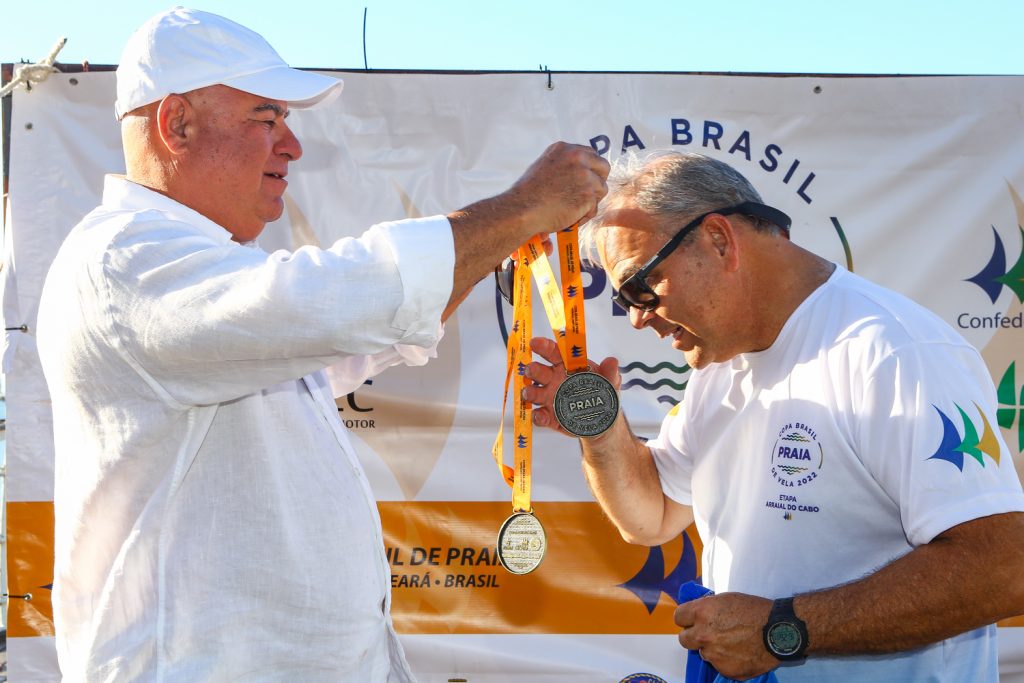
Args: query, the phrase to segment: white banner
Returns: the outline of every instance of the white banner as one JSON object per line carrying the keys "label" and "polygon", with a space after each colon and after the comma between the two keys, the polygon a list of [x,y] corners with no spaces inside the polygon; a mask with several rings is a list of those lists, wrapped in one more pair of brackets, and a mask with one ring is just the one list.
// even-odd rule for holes
{"label": "white banner", "polygon": [[[267,251],[355,235],[382,220],[445,213],[507,188],[547,144],[558,139],[592,145],[611,159],[626,151],[668,147],[705,152],[730,163],[747,176],[768,202],[793,216],[793,240],[934,310],[983,352],[999,392],[1001,426],[1019,472],[1024,470],[1024,366],[1023,305],[1024,148],[1024,77],[932,77],[896,78],[705,76],[670,74],[554,74],[550,89],[546,74],[397,74],[339,73],[346,83],[342,97],[325,109],[293,112],[289,122],[304,146],[304,157],[290,168],[286,216],[269,226],[259,241]],[[699,541],[692,532],[655,550],[629,546],[620,540],[591,501],[574,442],[549,432],[536,434],[533,497],[562,536],[538,576],[513,577],[496,568],[488,551],[511,498],[489,454],[499,420],[505,356],[502,332],[511,315],[488,280],[475,289],[450,323],[438,358],[425,368],[391,370],[338,402],[380,502],[393,575],[395,619],[421,681],[616,681],[642,671],[681,683],[684,657],[672,635],[673,585],[695,573]],[[14,96],[4,300],[5,328],[28,325],[28,332],[7,332],[10,593],[34,593],[33,601],[11,600],[10,680],[59,680],[54,661],[22,654],[52,648],[48,598],[52,544],[52,436],[48,397],[36,357],[34,330],[39,292],[49,264],[66,232],[99,202],[103,174],[124,171],[113,107],[114,73],[61,74]],[[665,412],[681,399],[688,372],[682,356],[651,334],[637,334],[611,304],[611,287],[600,270],[585,279],[591,357],[618,356],[624,369],[623,405],[637,433],[653,436]],[[1004,682],[1024,680],[1024,618],[1002,624],[999,659]],[[419,588],[427,568],[444,590]],[[537,330],[547,320],[537,304]]]}

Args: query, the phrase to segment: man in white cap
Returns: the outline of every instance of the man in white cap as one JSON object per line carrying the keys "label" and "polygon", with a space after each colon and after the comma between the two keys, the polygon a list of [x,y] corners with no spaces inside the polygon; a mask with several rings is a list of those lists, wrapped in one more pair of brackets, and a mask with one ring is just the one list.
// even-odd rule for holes
{"label": "man in white cap", "polygon": [[376,505],[327,387],[324,366],[342,363],[352,387],[389,364],[426,362],[440,335],[441,323],[478,280],[533,233],[548,233],[591,215],[604,192],[608,164],[586,147],[558,143],[550,147],[507,192],[445,216],[379,224],[357,239],[342,239],[330,247],[269,255],[248,243],[282,213],[288,166],[303,153],[286,120],[290,109],[309,107],[338,95],[340,80],[290,69],[260,36],[219,16],[179,8],[152,18],[129,39],[118,70],[116,114],[121,121],[127,176],[106,178],[102,204],[76,226],[57,255],[44,287],[38,321],[39,350],[53,404],[56,449],[54,618],[61,670],[68,681],[410,681],[411,675],[390,620],[389,572]]}

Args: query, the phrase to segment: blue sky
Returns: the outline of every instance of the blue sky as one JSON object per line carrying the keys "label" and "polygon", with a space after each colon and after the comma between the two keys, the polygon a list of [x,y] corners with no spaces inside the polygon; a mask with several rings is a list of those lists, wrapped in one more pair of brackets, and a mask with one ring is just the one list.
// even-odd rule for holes
{"label": "blue sky", "polygon": [[[505,3],[459,0],[361,0],[357,2],[314,0],[263,3],[252,0],[208,0],[192,6],[222,14],[262,33],[294,67],[363,68],[363,12],[367,8],[366,57],[370,69],[536,70],[542,64],[555,71],[673,71],[922,74],[1024,74],[1024,3],[1017,0],[861,0],[855,3],[838,0],[743,0],[590,2],[521,0]],[[116,64],[122,44],[139,23],[172,3],[147,0],[103,0],[97,3],[57,0],[50,2],[6,2],[0,24],[0,62],[40,60],[62,35],[69,39],[58,61],[70,63]]]}

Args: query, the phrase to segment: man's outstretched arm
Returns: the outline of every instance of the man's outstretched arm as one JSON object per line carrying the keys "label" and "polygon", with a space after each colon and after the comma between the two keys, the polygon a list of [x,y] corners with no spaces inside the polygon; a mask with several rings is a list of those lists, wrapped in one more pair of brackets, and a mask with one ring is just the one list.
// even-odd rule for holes
{"label": "man's outstretched arm", "polygon": [[[658,472],[650,451],[642,440],[633,434],[624,415],[621,411],[612,426],[601,435],[580,439],[583,457],[583,468],[589,485],[597,501],[627,542],[644,545],[658,545],[679,535],[693,520],[692,509],[675,502],[663,493]],[[536,337],[531,342],[531,349],[549,363],[532,362],[527,370],[527,376],[535,385],[524,388],[524,398],[536,404],[533,414],[535,424],[566,433],[556,421],[552,407],[554,393],[566,374],[555,341]],[[591,364],[591,370],[602,375],[618,388],[621,382],[616,358],[608,358],[600,364]]]}

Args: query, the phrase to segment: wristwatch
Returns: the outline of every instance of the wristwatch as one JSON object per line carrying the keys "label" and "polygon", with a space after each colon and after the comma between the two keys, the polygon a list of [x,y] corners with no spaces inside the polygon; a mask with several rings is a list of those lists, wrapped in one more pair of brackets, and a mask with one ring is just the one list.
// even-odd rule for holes
{"label": "wristwatch", "polygon": [[805,622],[795,615],[793,608],[794,597],[776,599],[773,603],[768,620],[763,629],[763,638],[766,649],[774,656],[781,661],[791,661],[804,659],[809,643],[808,632]]}

